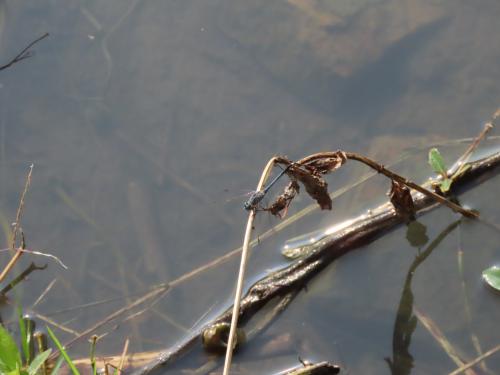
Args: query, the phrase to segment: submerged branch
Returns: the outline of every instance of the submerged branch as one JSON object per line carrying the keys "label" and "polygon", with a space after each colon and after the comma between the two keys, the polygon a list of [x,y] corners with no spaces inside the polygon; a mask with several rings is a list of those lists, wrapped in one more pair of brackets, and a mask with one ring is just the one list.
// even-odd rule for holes
{"label": "submerged branch", "polygon": [[[366,214],[362,215],[350,221],[350,225],[322,239],[307,256],[280,270],[271,273],[251,286],[241,302],[239,321],[244,324],[258,311],[273,299],[287,295],[292,291],[298,291],[305,287],[309,281],[332,262],[346,253],[372,241],[405,221],[397,213],[389,202]],[[473,183],[480,183],[496,174],[500,165],[500,151],[486,158],[467,164],[471,167],[455,179],[452,187],[453,193],[458,193],[461,189],[470,188]],[[187,352],[194,343],[201,342],[200,336],[204,330],[200,330],[188,338],[182,344],[163,353],[153,362],[138,370],[134,375],[143,375],[162,368]],[[417,215],[436,206],[434,198],[416,192],[414,196],[414,204]],[[232,309],[229,309],[204,328],[218,323],[230,322],[232,317]]]}

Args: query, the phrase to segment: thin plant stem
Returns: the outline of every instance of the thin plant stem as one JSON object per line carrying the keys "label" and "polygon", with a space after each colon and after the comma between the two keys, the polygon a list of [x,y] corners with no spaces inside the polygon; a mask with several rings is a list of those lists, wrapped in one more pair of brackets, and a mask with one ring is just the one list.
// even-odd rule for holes
{"label": "thin plant stem", "polygon": [[431,197],[438,202],[445,205],[454,211],[458,212],[467,217],[472,218],[478,218],[478,213],[463,208],[440,195],[417,184],[387,169],[383,166],[370,159],[355,153],[346,153],[347,158],[350,159],[359,161],[367,165],[388,177],[392,180],[394,180],[407,186],[427,196]]}
{"label": "thin plant stem", "polygon": [[120,360],[117,371],[118,375],[120,375],[122,374],[122,370],[124,365],[127,354],[129,343],[129,338],[127,338],[125,342],[124,346]]}
{"label": "thin plant stem", "polygon": [[38,270],[43,270],[47,268],[47,265],[41,266],[37,266],[33,261],[28,267],[17,276],[8,284],[2,289],[0,291],[0,296],[4,296],[18,284],[26,279],[33,271]]}
{"label": "thin plant stem", "polygon": [[99,337],[98,335],[93,335],[90,340],[91,346],[89,358],[92,371],[92,375],[96,375],[97,371],[95,355],[95,350],[97,341]]}
{"label": "thin plant stem", "polygon": [[[65,345],[66,349],[67,348],[76,342],[86,337],[99,328],[108,323],[114,320],[121,315],[131,310],[137,306],[142,304],[151,299],[158,296],[166,294],[170,287],[170,284],[167,283],[159,286],[158,288],[154,289],[145,295],[133,301],[128,305],[121,308],[110,314],[100,321],[96,323],[91,327],[87,329],[82,332],[77,336],[68,341]],[[50,355],[51,360],[59,355],[58,351],[56,351]]]}
{"label": "thin plant stem", "polygon": [[[481,132],[474,140],[465,151],[462,156],[460,156],[447,173],[448,176],[452,175],[464,164],[469,160],[472,154],[478,146],[480,142],[484,139],[488,132],[494,127],[492,122],[487,122]],[[495,119],[494,115],[492,119]]]}
{"label": "thin plant stem", "polygon": [[0,71],[10,67],[11,66],[16,63],[27,58],[31,57],[32,55],[29,50],[31,47],[43,39],[49,36],[49,33],[45,33],[30,43],[19,53],[12,59],[7,63],[4,65],[0,66]]}
{"label": "thin plant stem", "polygon": [[458,368],[452,372],[451,372],[447,375],[457,375],[463,372],[482,361],[493,354],[494,354],[499,351],[500,351],[500,345],[498,345],[486,352],[482,355]]}
{"label": "thin plant stem", "polygon": [[[483,351],[481,347],[480,341],[478,337],[474,331],[472,325],[472,316],[470,304],[467,289],[464,273],[464,266],[463,257],[464,251],[462,246],[461,231],[459,231],[458,247],[457,252],[458,274],[459,274],[464,306],[465,318],[471,341],[478,355],[482,355]],[[485,362],[481,362],[481,369],[486,373],[488,370]]]}
{"label": "thin plant stem", "polygon": [[[417,306],[414,306],[414,313],[417,318],[443,349],[452,361],[458,366],[463,366],[466,362],[449,341],[444,334],[432,319],[418,309]],[[474,375],[474,372],[469,372],[468,375]]]}
{"label": "thin plant stem", "polygon": [[[12,238],[11,243],[11,249],[13,252],[16,248],[17,235],[20,229],[20,222],[24,206],[25,201],[25,197],[28,191],[31,182],[31,178],[34,166],[32,163],[29,168],[26,180],[24,189],[22,193],[16,215],[16,219],[14,225]],[[19,248],[1,273],[0,276],[0,282],[2,282],[5,278],[8,273],[14,266],[22,255],[23,253],[22,248]]]}
{"label": "thin plant stem", "polygon": [[[228,339],[223,374],[224,375],[228,375],[231,364],[237,325],[238,321],[244,278],[247,262],[248,254],[250,246],[250,240],[253,228],[253,224],[256,214],[255,208],[250,211],[247,222],[244,238],[239,271],[237,282],[234,302],[231,322],[230,331]],[[272,157],[268,162],[263,171],[259,182],[257,186],[256,191],[262,190],[269,174],[275,163],[275,157]]]}
{"label": "thin plant stem", "polygon": [[[359,154],[351,152],[344,152],[345,158],[358,161],[366,165],[389,178],[432,198],[436,201],[447,206],[454,211],[458,212],[467,217],[471,218],[475,218],[479,217],[478,213],[465,209],[442,196],[415,183],[389,170],[377,162],[371,159]],[[298,161],[297,164],[301,165],[309,163],[315,160],[338,156],[338,152],[323,152],[311,155]]]}

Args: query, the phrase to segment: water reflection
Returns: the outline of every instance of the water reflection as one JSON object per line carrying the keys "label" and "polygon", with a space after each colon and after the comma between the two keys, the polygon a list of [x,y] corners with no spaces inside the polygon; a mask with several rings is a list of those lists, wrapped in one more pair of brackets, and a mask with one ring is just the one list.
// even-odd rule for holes
{"label": "water reflection", "polygon": [[[414,297],[411,284],[417,268],[425,261],[446,237],[460,224],[461,220],[457,220],[447,227],[422,251],[420,249],[428,240],[425,230],[422,230],[422,224],[413,224],[413,227],[418,227],[419,231],[413,231],[412,240],[408,242],[413,246],[417,245],[418,249],[417,255],[410,266],[406,275],[394,325],[392,344],[392,358],[385,358],[393,375],[406,375],[410,374],[414,366],[414,359],[410,352],[411,339],[417,325],[417,318],[413,313],[413,309]],[[408,232],[411,230],[412,223],[409,223]],[[417,236],[421,238],[416,239]]]}

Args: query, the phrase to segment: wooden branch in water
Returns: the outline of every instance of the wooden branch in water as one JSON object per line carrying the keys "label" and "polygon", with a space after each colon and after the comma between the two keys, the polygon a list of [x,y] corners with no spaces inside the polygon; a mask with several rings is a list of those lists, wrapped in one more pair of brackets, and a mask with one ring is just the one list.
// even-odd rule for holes
{"label": "wooden branch in water", "polygon": [[[392,205],[389,202],[377,208],[350,221],[349,225],[321,240],[307,256],[280,270],[271,273],[251,286],[241,302],[239,321],[245,323],[270,301],[275,298],[287,295],[293,291],[298,291],[305,287],[309,281],[336,259],[349,252],[371,242],[399,224],[403,223],[404,219],[397,215]],[[500,151],[490,156],[471,163],[466,163],[471,167],[453,181],[452,192],[457,194],[463,190],[470,188],[474,184],[478,184],[492,177],[498,173],[500,164]],[[201,342],[200,337],[203,331],[196,332],[182,344],[161,354],[157,360],[138,370],[134,375],[143,375],[162,368],[187,352],[194,343]],[[417,214],[422,213],[437,205],[433,198],[417,192],[414,196],[414,204]],[[205,328],[217,323],[230,322],[232,317],[232,309],[230,308],[209,324]]]}

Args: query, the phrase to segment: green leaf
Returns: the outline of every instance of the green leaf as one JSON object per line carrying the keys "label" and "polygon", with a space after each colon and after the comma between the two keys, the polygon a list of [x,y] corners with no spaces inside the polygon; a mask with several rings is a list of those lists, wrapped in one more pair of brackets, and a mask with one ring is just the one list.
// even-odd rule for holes
{"label": "green leaf", "polygon": [[429,163],[430,165],[436,173],[440,174],[443,178],[447,178],[447,169],[445,165],[444,161],[440,153],[437,148],[432,148],[429,152]]}
{"label": "green leaf", "polygon": [[28,375],[36,375],[36,374],[38,370],[43,364],[47,359],[51,353],[52,349],[49,349],[37,355],[31,363],[28,368]]}
{"label": "green leaf", "polygon": [[58,375],[61,368],[63,361],[64,363],[64,359],[61,355],[56,362],[56,363],[51,373],[51,375]]}
{"label": "green leaf", "polygon": [[484,281],[490,286],[495,289],[495,290],[500,291],[500,267],[496,266],[492,266],[482,272],[482,276]]}
{"label": "green leaf", "polygon": [[73,363],[69,356],[60,342],[50,328],[50,327],[47,326],[47,330],[51,338],[52,339],[64,358],[72,371],[73,375],[80,375],[79,371],[78,370]]}
{"label": "green leaf", "polygon": [[18,314],[18,320],[21,338],[21,345],[26,363],[29,363],[31,359],[29,357],[29,351],[28,336],[25,322],[23,318],[22,308],[18,306],[17,310]]}
{"label": "green leaf", "polygon": [[18,350],[15,342],[11,336],[4,327],[0,324],[0,373],[6,373],[18,370],[22,365],[21,360],[21,356]]}
{"label": "green leaf", "polygon": [[452,183],[452,179],[449,179],[447,178],[442,181],[441,180],[439,187],[440,185],[440,190],[444,193],[448,192],[450,189]]}

